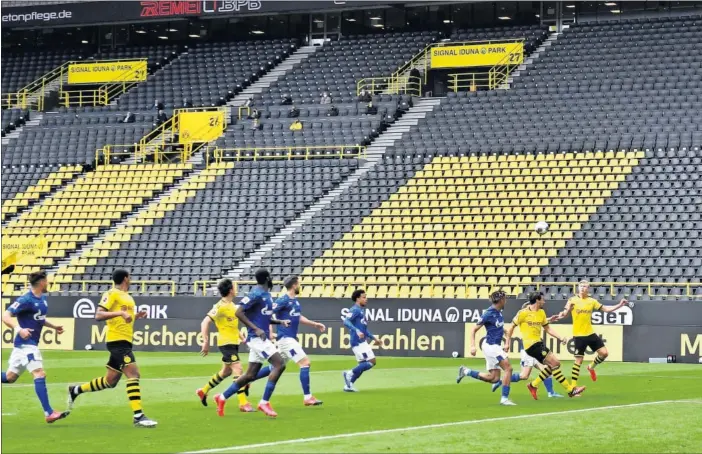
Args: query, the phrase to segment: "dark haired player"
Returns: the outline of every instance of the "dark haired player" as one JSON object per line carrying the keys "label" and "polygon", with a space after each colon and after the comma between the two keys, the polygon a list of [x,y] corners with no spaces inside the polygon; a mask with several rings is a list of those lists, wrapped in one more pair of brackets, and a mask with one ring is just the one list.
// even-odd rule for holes
{"label": "dark haired player", "polygon": [[[200,353],[203,357],[209,354],[209,330],[211,322],[214,322],[219,334],[218,339],[218,348],[222,354],[222,368],[218,373],[214,374],[203,388],[196,390],[196,394],[204,406],[207,406],[207,396],[210,390],[215,387],[225,379],[233,374],[233,380],[237,379],[243,374],[239,356],[239,346],[241,341],[245,340],[239,331],[234,300],[235,295],[233,282],[229,279],[223,279],[218,284],[218,288],[221,298],[208,313],[201,322],[201,333],[204,341]],[[255,412],[246,397],[247,386],[237,392],[240,412]]]}
{"label": "dark haired player", "polygon": [[300,380],[303,391],[304,398],[303,402],[305,406],[317,406],[323,403],[312,395],[310,389],[310,370],[311,362],[297,339],[299,323],[317,328],[321,333],[327,329],[324,324],[307,319],[301,312],[301,306],[297,298],[300,287],[299,276],[290,276],[283,281],[287,292],[278,298],[273,305],[273,312],[278,320],[291,322],[288,326],[280,325],[277,329],[277,347],[285,361],[293,360],[300,367]]}
{"label": "dark haired player", "polygon": [[348,314],[343,320],[344,326],[349,330],[351,348],[356,358],[358,365],[353,369],[342,373],[345,385],[343,390],[346,392],[357,392],[353,385],[362,374],[376,365],[376,359],[370,344],[368,342],[372,340],[376,345],[380,344],[380,340],[369,331],[366,315],[367,295],[363,289],[357,289],[353,293],[351,298],[355,304],[350,309]]}
{"label": "dark haired player", "polygon": [[[279,321],[272,318],[273,312],[273,302],[270,294],[273,284],[270,273],[264,269],[260,269],[254,274],[258,285],[251,290],[248,295],[238,303],[235,315],[248,328],[247,343],[250,351],[248,369],[224,392],[215,396],[214,400],[217,405],[217,412],[219,416],[224,416],[224,409],[227,399],[252,382],[267,375],[268,379],[262,399],[259,403],[257,408],[268,416],[276,418],[277,414],[272,408],[269,401],[275,389],[278,380],[285,369],[285,362],[274,344],[269,338],[270,324],[290,325],[290,321]],[[272,367],[269,374],[263,375],[262,366],[265,361],[269,362]]]}
{"label": "dark haired player", "polygon": [[[14,342],[14,347],[9,360],[9,366],[7,372],[1,372],[2,383],[14,383],[25,370],[29,371],[34,378],[35,391],[43,409],[46,422],[51,423],[66,417],[69,413],[56,411],[50,406],[46,382],[46,374],[43,367],[43,361],[41,353],[38,347],[42,330],[45,326],[56,330],[59,335],[63,333],[63,327],[55,325],[46,320],[48,306],[45,294],[48,284],[46,272],[40,271],[29,274],[30,290],[19,298],[7,308],[2,317],[3,323],[9,328],[17,333]],[[17,320],[17,325],[12,321],[14,316]]]}
{"label": "dark haired player", "polygon": [[533,358],[544,366],[539,375],[533,382],[526,386],[535,400],[537,399],[537,386],[552,374],[567,391],[571,398],[584,392],[585,387],[577,387],[568,382],[560,369],[561,363],[542,341],[542,330],[565,345],[566,339],[559,336],[549,325],[549,320],[554,320],[558,317],[547,318],[543,308],[545,301],[543,293],[535,292],[530,294],[528,307],[519,311],[514,318],[511,325],[507,331],[506,344],[508,350],[515,327],[519,326],[522,333],[525,351],[527,355]]}
{"label": "dark haired player", "polygon": [[[508,297],[503,290],[497,290],[490,295],[491,305],[483,314],[481,318],[472,329],[470,337],[471,343],[470,354],[475,357],[477,351],[475,339],[477,331],[485,326],[487,332],[485,340],[481,347],[486,359],[486,366],[487,372],[480,372],[476,370],[472,370],[464,366],[460,366],[457,380],[457,384],[466,376],[496,385],[500,382],[500,368],[506,373],[502,385],[502,392],[500,405],[511,406],[517,405],[509,399],[510,387],[513,371],[506,352],[501,345],[504,333],[504,321],[502,313]],[[498,387],[493,386],[493,390]]]}
{"label": "dark haired player", "polygon": [[106,321],[107,325],[106,346],[110,354],[106,367],[107,371],[106,375],[77,386],[70,386],[68,399],[69,411],[73,406],[77,397],[83,393],[94,392],[115,387],[123,374],[127,376],[126,390],[130,405],[133,411],[133,422],[136,427],[153,428],[158,423],[146,417],[142,409],[140,387],[139,381],[140,377],[139,369],[132,349],[134,321],[146,317],[146,311],[136,312],[135,301],[128,292],[131,278],[129,272],[123,269],[116,269],[112,276],[114,287],[103,294],[95,315],[96,321]]}

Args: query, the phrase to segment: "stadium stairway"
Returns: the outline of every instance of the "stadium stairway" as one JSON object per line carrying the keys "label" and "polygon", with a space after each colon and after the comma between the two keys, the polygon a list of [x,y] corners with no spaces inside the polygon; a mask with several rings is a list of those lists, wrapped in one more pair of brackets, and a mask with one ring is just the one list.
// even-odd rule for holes
{"label": "stadium stairway", "polygon": [[382,158],[387,147],[392,145],[414,126],[441,102],[441,98],[428,98],[424,99],[417,99],[414,106],[377,138],[366,150],[367,160],[345,181],[318,201],[267,242],[238,264],[236,268],[225,274],[225,276],[237,281],[241,276],[251,272],[253,267],[258,266],[263,258],[267,256],[270,252],[280,247],[283,243],[301,230],[310,220],[330,206],[338,201],[339,197],[357,184]]}
{"label": "stadium stairway", "polygon": [[300,47],[288,57],[276,66],[271,69],[254,83],[240,92],[231,100],[226,104],[233,109],[245,104],[247,100],[255,94],[259,94],[270,87],[273,82],[281,79],[302,62],[316,52],[319,46],[309,45]]}
{"label": "stadium stairway", "polygon": [[22,132],[29,128],[39,125],[44,115],[42,112],[38,112],[32,111],[31,115],[31,119],[25,123],[21,126],[16,128],[16,129],[2,138],[2,145],[6,145],[9,144],[10,140],[18,138]]}
{"label": "stadium stairway", "polygon": [[557,32],[553,32],[544,40],[532,54],[528,55],[524,62],[513,71],[509,76],[504,87],[502,88],[511,88],[511,85],[514,83],[515,79],[519,77],[520,71],[524,71],[531,64],[538,59],[542,54],[546,52],[549,47],[553,45],[562,33]]}

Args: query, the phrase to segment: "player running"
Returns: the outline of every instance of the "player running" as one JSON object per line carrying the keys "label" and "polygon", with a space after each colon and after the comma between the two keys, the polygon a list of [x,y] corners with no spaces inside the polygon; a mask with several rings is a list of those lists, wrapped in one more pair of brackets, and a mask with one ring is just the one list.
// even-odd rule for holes
{"label": "player running", "polygon": [[[248,296],[242,299],[237,306],[235,315],[248,328],[247,343],[250,350],[248,367],[246,372],[241,376],[221,394],[215,395],[214,400],[217,405],[217,412],[219,416],[224,416],[224,407],[228,398],[229,398],[250,383],[268,375],[268,381],[262,398],[257,408],[268,416],[276,418],[277,414],[272,408],[269,401],[275,389],[277,381],[285,370],[285,362],[274,344],[268,337],[271,324],[290,325],[290,320],[279,321],[272,318],[273,310],[273,302],[270,294],[273,284],[270,273],[264,269],[259,269],[255,275],[258,285],[249,292]],[[262,366],[265,361],[269,362],[272,367],[271,372],[262,371]]]}
{"label": "player running", "polygon": [[[55,411],[50,405],[46,383],[46,374],[44,370],[42,356],[38,347],[43,327],[54,328],[59,335],[65,331],[62,326],[55,325],[46,320],[48,305],[45,293],[48,286],[47,275],[43,270],[29,274],[30,290],[19,298],[7,308],[2,317],[3,323],[16,333],[13,350],[10,357],[8,371],[1,373],[1,383],[14,383],[25,370],[29,371],[34,378],[35,391],[43,409],[46,422],[51,423],[68,416],[69,412],[63,412]],[[14,316],[17,320],[16,326],[12,319]]]}
{"label": "player running", "polygon": [[586,387],[577,387],[570,384],[560,370],[561,363],[542,341],[542,330],[566,345],[566,339],[559,336],[551,327],[543,307],[545,303],[544,295],[540,292],[530,293],[528,307],[519,311],[514,318],[511,325],[507,331],[506,342],[506,351],[508,351],[514,330],[518,325],[522,333],[525,351],[529,357],[544,365],[538,377],[531,383],[526,386],[534,399],[538,400],[537,391],[538,385],[552,375],[568,392],[569,397],[573,397],[582,393]]}
{"label": "player running", "polygon": [[367,296],[365,290],[358,289],[353,292],[352,297],[354,304],[351,308],[347,317],[343,319],[344,326],[349,330],[351,348],[356,358],[358,365],[352,370],[342,372],[345,385],[343,389],[346,392],[357,392],[353,385],[364,372],[373,368],[376,364],[376,359],[370,344],[367,342],[372,340],[376,345],[380,344],[380,340],[369,331],[366,315]]}
{"label": "player running", "polygon": [[485,326],[487,333],[482,349],[486,359],[486,367],[489,372],[480,372],[461,366],[458,373],[457,384],[466,376],[489,383],[493,383],[493,392],[500,385],[496,386],[500,379],[500,368],[506,373],[502,385],[502,392],[500,405],[512,406],[517,405],[509,399],[511,379],[519,377],[513,371],[512,367],[508,360],[508,356],[501,346],[504,333],[504,321],[502,312],[506,303],[507,297],[505,291],[497,290],[490,295],[491,305],[483,314],[481,318],[471,330],[471,343],[470,354],[475,357],[477,351],[475,339],[477,331]]}
{"label": "player running", "polygon": [[69,395],[68,399],[69,411],[73,406],[77,397],[83,393],[96,392],[115,387],[120,380],[123,374],[127,377],[126,388],[130,406],[133,411],[133,422],[135,427],[152,428],[156,426],[157,422],[150,419],[143,413],[139,380],[140,374],[133,350],[134,321],[146,317],[146,311],[136,312],[136,306],[133,297],[128,293],[131,277],[128,271],[123,269],[116,269],[112,276],[114,287],[103,294],[95,316],[96,321],[107,321],[106,347],[110,354],[109,359],[106,365],[107,371],[106,375],[77,386],[70,386],[68,390]]}
{"label": "player running", "polygon": [[611,306],[603,305],[589,295],[589,280],[580,280],[578,288],[578,295],[569,299],[564,309],[559,315],[559,320],[571,313],[573,322],[573,338],[575,345],[575,359],[572,370],[571,381],[574,385],[578,382],[581,367],[587,347],[598,354],[587,368],[593,382],[598,379],[594,368],[608,358],[608,351],[600,337],[594,331],[591,318],[593,311],[613,312],[626,305],[633,308],[633,303],[629,303],[626,299],[622,299],[617,305]]}
{"label": "player running", "polygon": [[[233,374],[233,380],[237,379],[243,374],[239,356],[239,346],[241,341],[245,341],[238,328],[238,319],[235,314],[236,308],[234,301],[235,292],[233,282],[229,279],[223,279],[218,284],[218,288],[221,298],[212,308],[201,322],[201,333],[204,340],[200,353],[204,358],[209,352],[209,330],[211,322],[214,322],[219,334],[218,339],[218,347],[222,355],[222,369],[211,377],[209,381],[203,388],[197,389],[196,393],[203,405],[207,407],[207,396],[210,390],[215,387],[226,378]],[[246,398],[248,387],[244,387],[237,392],[240,411],[245,412],[255,412]]]}
{"label": "player running", "polygon": [[[527,354],[525,348],[522,348],[520,352],[520,361],[521,369],[519,374],[512,374],[512,382],[517,382],[529,379],[533,368],[537,368],[539,371],[543,370],[543,365],[538,362]],[[548,398],[563,398],[561,394],[555,392],[553,388],[553,381],[551,376],[548,376],[543,382],[548,394]],[[493,392],[501,386],[502,386],[502,382],[500,379],[497,383],[493,384],[492,389]],[[522,305],[522,310],[527,308],[531,303],[527,302]],[[556,320],[558,316],[556,314],[548,319],[551,321]]]}
{"label": "player running", "polygon": [[305,406],[313,406],[322,405],[323,402],[315,398],[310,392],[310,361],[306,354],[297,340],[298,328],[300,323],[317,328],[321,333],[327,329],[324,324],[310,320],[301,314],[301,306],[297,298],[300,287],[299,277],[292,276],[285,279],[284,284],[287,292],[276,300],[273,306],[273,312],[277,319],[282,321],[286,320],[290,322],[289,326],[281,325],[277,328],[277,347],[286,362],[292,359],[300,368],[300,380],[304,396],[303,402]]}

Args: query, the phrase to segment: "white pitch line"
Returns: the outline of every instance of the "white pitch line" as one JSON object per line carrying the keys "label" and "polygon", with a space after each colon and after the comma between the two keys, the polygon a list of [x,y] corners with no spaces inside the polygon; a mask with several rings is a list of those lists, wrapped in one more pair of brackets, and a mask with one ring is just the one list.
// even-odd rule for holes
{"label": "white pitch line", "polygon": [[350,433],[306,438],[293,439],[262,443],[226,447],[184,452],[183,454],[201,454],[254,449],[271,447],[283,445],[296,444],[339,439],[373,435],[378,435],[399,432],[406,432],[431,429],[478,424],[489,422],[502,422],[508,420],[513,420],[549,416],[556,416],[605,410],[675,403],[689,403],[702,404],[702,401],[694,400],[665,400],[663,401],[658,401],[588,408],[544,413],[535,413],[503,417],[461,421],[399,428]]}

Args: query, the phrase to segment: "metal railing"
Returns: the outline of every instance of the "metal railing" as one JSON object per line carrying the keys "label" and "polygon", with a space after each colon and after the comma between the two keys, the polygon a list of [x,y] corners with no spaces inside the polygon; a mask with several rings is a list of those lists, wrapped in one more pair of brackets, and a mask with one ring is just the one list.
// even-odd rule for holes
{"label": "metal railing", "polygon": [[225,130],[228,124],[227,107],[198,107],[196,108],[184,108],[174,110],[173,115],[164,123],[148,133],[140,140],[139,144],[140,146],[153,145],[155,140],[160,137],[160,141],[154,143],[158,144],[165,145],[170,143],[175,135],[178,134],[180,127],[180,123],[179,114],[185,112],[196,112],[219,111],[224,111],[224,128]]}
{"label": "metal railing", "polygon": [[[491,290],[501,287],[497,285],[487,283],[483,284],[468,283],[462,284],[440,283],[415,284],[392,282],[386,282],[382,283],[357,280],[326,281],[317,279],[306,279],[302,275],[301,282],[302,288],[317,287],[322,287],[322,294],[329,295],[334,293],[335,287],[342,286],[375,287],[382,286],[399,288],[400,287],[418,287],[422,289],[422,294],[429,297],[438,296],[437,287],[458,289],[462,289],[468,296],[473,289],[477,293],[478,289],[487,288]],[[595,290],[599,287],[608,287],[610,296],[617,296],[616,288],[622,287],[645,288],[648,297],[660,297],[652,291],[654,287],[665,287],[685,289],[685,294],[678,296],[690,298],[702,298],[702,295],[693,295],[693,289],[702,287],[702,282],[680,283],[648,282],[590,282],[591,289]],[[509,295],[514,287],[521,287],[534,286],[538,290],[544,286],[568,286],[572,288],[572,293],[576,294],[578,282],[522,282],[515,284],[509,284],[505,290]],[[193,295],[207,295],[207,289],[216,286],[218,281],[204,280],[193,283]],[[236,293],[239,285],[255,285],[256,281],[235,281],[234,287]],[[274,281],[275,285],[280,285],[283,281]],[[596,295],[595,291],[591,291],[592,295]],[[518,296],[512,292],[510,296]]]}
{"label": "metal railing", "polygon": [[[115,286],[112,280],[83,280],[68,282],[51,282],[52,278],[50,276],[48,292],[55,292],[64,291],[68,293],[87,293],[89,285],[105,286],[104,290],[101,289],[97,291],[106,291]],[[131,290],[138,288],[137,293],[146,293],[149,287],[169,285],[169,290],[165,291],[158,290],[153,293],[175,296],[177,292],[177,285],[175,281],[169,280],[136,280],[131,282]],[[81,284],[81,290],[62,290],[62,285]],[[29,283],[25,282],[21,287],[20,292],[26,292],[29,288]],[[9,285],[13,286],[15,293],[19,284],[7,283],[2,285]]]}
{"label": "metal railing", "polygon": [[357,82],[357,95],[360,95],[361,91],[365,89],[372,95],[381,93],[394,94],[405,94],[420,97],[422,94],[422,82],[421,77],[403,76],[392,75],[388,77],[380,77],[366,78],[362,79]]}
{"label": "metal railing", "polygon": [[104,106],[109,104],[109,98],[108,91],[102,87],[91,90],[83,90],[61,91],[59,93],[59,103],[63,106],[67,107],[72,106],[76,106],[80,107],[85,106]]}
{"label": "metal railing", "polygon": [[158,164],[178,160],[181,162],[185,162],[196,152],[206,145],[202,143],[197,144],[189,143],[182,144],[178,143],[163,142],[165,143],[148,144],[134,143],[135,144],[111,145],[106,145],[96,150],[95,159],[96,165],[109,164],[113,158],[121,158],[120,161],[129,159],[133,159],[135,163],[141,163],[146,161]]}
{"label": "metal railing", "polygon": [[[456,92],[463,89],[467,89],[470,91],[475,91],[482,88],[484,89],[493,90],[504,84],[513,70],[520,65],[523,60],[523,53],[508,52],[502,60],[492,67],[486,72],[469,72],[449,74],[450,87]],[[512,41],[519,44],[524,40]]]}
{"label": "metal railing", "polygon": [[[206,153],[206,159],[207,165],[215,163],[234,161],[282,160],[290,160],[297,159],[304,160],[324,158],[361,158],[366,156],[366,147],[361,145],[340,145],[306,146],[302,145],[300,146],[260,147],[222,148],[217,147],[208,149]],[[324,154],[314,153],[327,151]]]}

